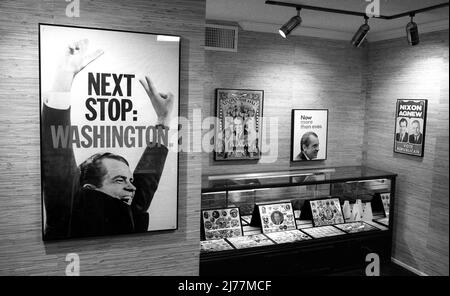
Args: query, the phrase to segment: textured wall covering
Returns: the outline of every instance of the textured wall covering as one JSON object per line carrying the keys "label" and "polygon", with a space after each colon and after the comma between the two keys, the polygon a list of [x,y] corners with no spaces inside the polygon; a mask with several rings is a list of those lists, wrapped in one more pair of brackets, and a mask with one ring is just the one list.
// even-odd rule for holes
{"label": "textured wall covering", "polygon": [[[211,116],[215,114],[215,88],[236,88],[264,90],[264,117],[276,117],[278,121],[278,156],[275,163],[249,162],[214,162],[212,153],[203,159],[203,174],[213,174],[278,170],[296,168],[351,165],[360,165],[362,160],[362,151],[364,128],[365,95],[362,90],[364,65],[366,52],[364,49],[353,49],[348,42],[294,36],[286,41],[277,34],[272,34],[240,31],[237,53],[205,51],[206,74],[205,79],[203,116]],[[328,142],[328,160],[308,163],[290,163],[291,127],[291,110],[296,108],[315,109],[329,109]],[[270,133],[270,141],[277,141]],[[262,144],[269,142],[266,137]]]}
{"label": "textured wall covering", "polygon": [[[449,48],[448,30],[444,31],[421,35],[421,44],[414,47],[407,46],[404,38],[373,43],[369,47],[369,64],[367,97],[366,123],[365,164],[398,173],[395,218],[393,257],[429,275],[449,275],[449,269],[449,155]],[[395,127],[395,101],[402,98],[409,99],[428,99],[428,113],[425,144],[425,155],[421,158],[393,153],[393,135]]]}
{"label": "textured wall covering", "polygon": [[0,1],[0,126],[0,169],[2,173],[0,180],[2,191],[0,195],[0,275],[64,275],[66,266],[65,258],[67,253],[76,251],[81,257],[81,275],[198,275],[200,186],[201,162],[200,154],[180,155],[179,206],[178,213],[179,229],[175,231],[161,232],[149,234],[73,240],[61,242],[43,243],[41,239],[41,215],[39,137],[39,99],[38,22],[51,23],[178,35],[182,36],[180,98],[181,114],[187,116],[189,110],[202,105],[203,88],[205,0],[183,0],[171,1],[157,0],[109,1],[103,0],[81,1],[80,18],[67,18],[65,12],[67,3],[63,0],[43,1],[22,1]]}

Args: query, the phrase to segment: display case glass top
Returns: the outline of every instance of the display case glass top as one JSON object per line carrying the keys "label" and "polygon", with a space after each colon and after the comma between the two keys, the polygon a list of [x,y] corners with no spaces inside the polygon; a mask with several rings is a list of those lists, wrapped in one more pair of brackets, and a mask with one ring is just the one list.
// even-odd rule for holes
{"label": "display case glass top", "polygon": [[396,174],[363,166],[349,166],[343,167],[312,169],[291,170],[272,172],[222,175],[210,176],[204,176],[202,180],[202,193],[233,190],[239,190],[269,187],[283,187],[316,184],[332,183],[353,181],[354,182],[373,179],[392,178],[396,176]]}

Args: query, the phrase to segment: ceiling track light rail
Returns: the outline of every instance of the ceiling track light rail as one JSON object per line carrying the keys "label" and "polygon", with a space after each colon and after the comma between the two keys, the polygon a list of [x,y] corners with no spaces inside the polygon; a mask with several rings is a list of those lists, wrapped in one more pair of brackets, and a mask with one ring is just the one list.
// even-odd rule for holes
{"label": "ceiling track light rail", "polygon": [[[297,27],[303,22],[300,16],[300,10],[304,9],[309,10],[321,11],[325,12],[364,17],[365,23],[360,27],[351,40],[351,44],[355,47],[360,47],[366,38],[370,29],[368,22],[369,17],[366,13],[360,12],[336,9],[299,4],[275,1],[267,0],[265,4],[292,7],[296,8],[298,14],[293,17],[278,30],[280,34],[284,39]],[[412,20],[417,13],[420,13],[449,6],[448,2],[439,4],[390,16],[377,15],[371,17],[380,19],[389,20],[395,19],[407,16],[410,16],[411,20],[406,27],[407,40],[409,45],[414,46],[420,43],[418,25]]]}
{"label": "ceiling track light rail", "polygon": [[[275,1],[267,0],[264,4],[282,6],[298,8],[306,10],[312,10],[333,13],[349,15],[358,16],[362,17],[367,16],[366,13],[361,12],[344,10],[329,8],[314,6],[299,4],[284,2]],[[377,18],[381,19],[390,20],[395,19],[420,13],[449,6],[448,2],[439,4],[423,8],[389,16],[380,15],[378,16],[373,16],[373,18]]]}

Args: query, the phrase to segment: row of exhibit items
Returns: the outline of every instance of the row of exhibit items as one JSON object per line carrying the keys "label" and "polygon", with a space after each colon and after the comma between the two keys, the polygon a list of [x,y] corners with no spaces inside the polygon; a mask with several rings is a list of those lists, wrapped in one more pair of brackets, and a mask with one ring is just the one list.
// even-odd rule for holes
{"label": "row of exhibit items", "polygon": [[[216,116],[218,120],[215,137],[215,160],[250,160],[259,159],[261,155],[262,122],[264,90],[228,89],[216,89]],[[293,109],[291,117],[291,161],[325,160],[327,156],[328,122],[328,109]],[[402,100],[397,100],[397,106],[395,123],[394,152],[418,156],[423,156],[427,104],[427,100]]]}
{"label": "row of exhibit items", "polygon": [[[367,231],[387,230],[389,225],[390,193],[383,193],[376,196],[381,201],[383,212],[382,216],[375,220],[372,211],[371,202],[362,203],[359,198],[351,205],[347,199],[341,207],[339,198],[332,198],[309,200],[303,208],[306,213],[303,217],[311,218],[312,221],[300,220],[301,215],[299,210],[294,210],[291,201],[266,204],[257,204],[251,216],[240,216],[240,212],[238,207],[219,209],[208,209],[202,211],[202,221],[205,240],[201,240],[201,250],[205,252],[247,248],[265,245],[278,244],[306,240]],[[244,230],[243,223],[247,224],[250,229],[258,229],[256,234],[247,235]]]}

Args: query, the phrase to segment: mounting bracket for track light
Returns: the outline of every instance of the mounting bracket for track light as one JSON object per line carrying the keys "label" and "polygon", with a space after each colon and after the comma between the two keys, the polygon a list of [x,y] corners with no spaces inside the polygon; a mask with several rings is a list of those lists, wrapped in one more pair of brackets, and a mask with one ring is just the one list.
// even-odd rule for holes
{"label": "mounting bracket for track light", "polygon": [[[362,12],[344,10],[329,8],[314,6],[292,3],[275,1],[267,0],[264,4],[292,7],[309,10],[321,11],[325,12],[341,14],[359,16],[367,17],[367,14]],[[449,2],[445,2],[447,3],[443,3],[423,8],[402,13],[389,16],[380,15],[372,17],[375,18],[389,20],[400,18],[406,16],[413,14],[419,13],[449,6]]]}

